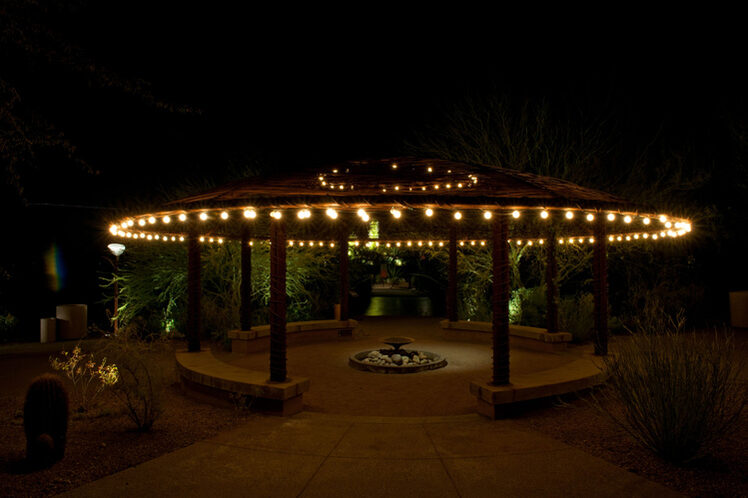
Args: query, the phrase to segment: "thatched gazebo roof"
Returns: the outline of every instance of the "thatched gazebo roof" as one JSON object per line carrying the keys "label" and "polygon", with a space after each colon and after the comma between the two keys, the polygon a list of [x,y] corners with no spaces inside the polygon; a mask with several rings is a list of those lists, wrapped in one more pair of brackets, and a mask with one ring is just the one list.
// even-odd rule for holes
{"label": "thatched gazebo roof", "polygon": [[617,196],[562,180],[501,168],[436,159],[399,157],[386,159],[347,161],[312,171],[247,178],[170,202],[161,210],[132,216],[111,225],[111,234],[127,238],[174,241],[183,240],[189,230],[196,230],[207,240],[239,239],[250,223],[254,239],[265,239],[269,215],[282,216],[289,221],[289,236],[324,241],[339,241],[338,228],[332,227],[331,220],[346,220],[353,236],[362,239],[368,238],[365,222],[377,221],[380,240],[403,241],[412,239],[437,240],[445,235],[447,221],[460,219],[463,230],[473,241],[485,236],[487,228],[481,221],[501,212],[512,216],[511,237],[520,238],[526,242],[542,241],[547,237],[549,224],[553,224],[562,241],[594,242],[589,222],[597,216],[606,216],[611,221],[610,240],[656,240],[667,236],[676,237],[688,233],[691,228],[689,220],[647,212]]}

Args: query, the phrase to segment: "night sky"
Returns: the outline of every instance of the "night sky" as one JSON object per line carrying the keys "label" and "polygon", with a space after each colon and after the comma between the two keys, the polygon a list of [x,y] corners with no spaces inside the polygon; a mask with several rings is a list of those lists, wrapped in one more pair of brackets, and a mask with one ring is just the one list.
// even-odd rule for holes
{"label": "night sky", "polygon": [[[0,4],[2,24],[0,79],[19,93],[21,102],[11,113],[33,127],[38,117],[64,135],[75,152],[39,152],[23,177],[23,204],[8,189],[2,204],[18,213],[15,233],[27,233],[29,220],[42,224],[44,234],[34,233],[27,246],[3,248],[2,265],[39,278],[43,270],[39,257],[56,240],[68,254],[70,271],[87,275],[58,293],[46,294],[47,311],[54,300],[92,300],[92,265],[100,270],[104,240],[95,230],[106,223],[107,209],[37,206],[41,204],[106,208],[128,206],[158,200],[186,184],[222,183],[259,165],[291,169],[347,159],[401,155],[406,141],[434,124],[466,96],[505,95],[515,100],[548,101],[553,107],[603,114],[614,123],[624,147],[639,151],[651,143],[692,144],[722,160],[724,136],[714,132],[717,122],[745,123],[744,46],[726,25],[718,39],[688,24],[670,32],[655,24],[621,31],[599,23],[589,33],[570,26],[514,26],[510,18],[486,26],[485,13],[448,17],[449,22],[407,16],[401,12],[289,12],[233,11],[225,6],[211,6],[212,11],[189,10],[181,4],[121,3],[83,1],[42,3],[46,10],[23,0]],[[73,252],[69,233],[79,234],[85,248]]]}

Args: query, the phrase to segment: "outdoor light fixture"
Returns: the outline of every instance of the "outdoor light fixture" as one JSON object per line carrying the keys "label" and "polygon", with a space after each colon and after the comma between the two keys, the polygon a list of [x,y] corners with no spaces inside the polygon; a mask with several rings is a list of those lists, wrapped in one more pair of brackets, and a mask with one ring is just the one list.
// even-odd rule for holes
{"label": "outdoor light fixture", "polygon": [[124,253],[125,249],[126,248],[124,244],[116,243],[112,243],[107,246],[108,248],[114,256],[118,257],[122,254]]}

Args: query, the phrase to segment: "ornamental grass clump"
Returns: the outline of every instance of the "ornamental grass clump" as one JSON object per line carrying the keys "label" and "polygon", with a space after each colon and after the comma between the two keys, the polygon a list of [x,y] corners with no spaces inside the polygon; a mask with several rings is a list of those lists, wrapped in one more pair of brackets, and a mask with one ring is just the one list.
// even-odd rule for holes
{"label": "ornamental grass clump", "polygon": [[88,411],[102,391],[115,385],[119,379],[119,372],[116,364],[107,364],[107,357],[103,358],[98,364],[93,353],[83,353],[80,346],[76,345],[72,351],[62,351],[58,357],[50,357],[50,364],[54,370],[61,371],[70,379],[78,404],[77,411],[82,412]]}
{"label": "ornamental grass clump", "polygon": [[609,377],[608,388],[603,391],[607,402],[599,405],[624,429],[637,441],[666,460],[677,463],[683,463],[700,456],[709,449],[736,424],[748,398],[746,387],[739,380],[741,365],[730,336],[726,333],[699,334],[683,332],[684,319],[680,318],[672,320],[662,318],[650,321],[626,339],[617,342],[614,353],[603,359]]}

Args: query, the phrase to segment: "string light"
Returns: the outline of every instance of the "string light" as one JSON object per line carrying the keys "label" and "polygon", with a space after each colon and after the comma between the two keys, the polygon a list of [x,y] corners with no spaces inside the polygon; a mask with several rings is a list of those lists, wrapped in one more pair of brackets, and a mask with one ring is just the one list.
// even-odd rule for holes
{"label": "string light", "polygon": [[631,223],[632,219],[631,216],[627,215],[624,218],[624,222],[627,224]]}
{"label": "string light", "polygon": [[589,212],[586,216],[586,220],[589,222],[593,221],[595,217],[594,214],[590,213]]}
{"label": "string light", "polygon": [[297,217],[300,219],[307,219],[311,217],[311,213],[309,209],[302,209],[297,212]]}
{"label": "string light", "polygon": [[611,213],[610,212],[607,216],[608,221],[614,221],[616,217],[615,218],[615,214]]}
{"label": "string light", "polygon": [[114,224],[110,226],[109,230],[112,235],[116,235],[118,232],[118,226],[115,224]]}
{"label": "string light", "polygon": [[255,219],[257,215],[256,211],[253,209],[245,209],[243,213],[244,217],[248,219]]}
{"label": "string light", "polygon": [[650,218],[646,217],[642,220],[642,221],[644,225],[649,225],[651,221]]}
{"label": "string light", "polygon": [[660,215],[659,217],[659,221],[662,223],[666,223],[667,219],[668,218],[664,215]]}
{"label": "string light", "polygon": [[188,216],[184,213],[181,213],[178,217],[179,221],[182,222],[186,221],[187,217]]}
{"label": "string light", "polygon": [[512,217],[516,219],[518,219],[520,216],[520,212],[518,210],[514,210],[512,213]]}
{"label": "string light", "polygon": [[204,212],[199,215],[200,220],[204,221],[208,219],[208,217],[207,213]]}
{"label": "string light", "polygon": [[221,219],[226,220],[229,218],[229,213],[225,211],[222,211],[220,215]]}
{"label": "string light", "polygon": [[326,210],[326,214],[329,218],[333,219],[337,219],[338,215],[337,211],[335,209],[329,208]]}
{"label": "string light", "polygon": [[155,224],[156,222],[156,218],[152,216],[148,218],[148,222],[151,224]]}
{"label": "string light", "polygon": [[566,211],[565,216],[565,217],[569,220],[573,219],[574,215],[575,214],[571,211]]}
{"label": "string light", "polygon": [[400,210],[393,208],[390,211],[390,212],[394,218],[399,219],[401,218],[402,214]]}
{"label": "string light", "polygon": [[489,220],[491,219],[493,215],[491,211],[484,211],[483,214],[484,219]]}
{"label": "string light", "polygon": [[276,210],[275,210],[270,213],[270,215],[271,217],[277,220],[280,220],[282,216],[282,214],[280,211]]}
{"label": "string light", "polygon": [[460,220],[462,217],[462,213],[460,211],[456,211],[453,215],[455,220]]}
{"label": "string light", "polygon": [[[431,208],[427,208],[425,211],[425,215],[428,217],[432,217],[434,213],[432,209]],[[431,169],[430,167],[429,169]]]}
{"label": "string light", "polygon": [[545,210],[543,210],[542,212],[541,210],[540,217],[543,219],[547,219],[549,217],[549,213]]}

